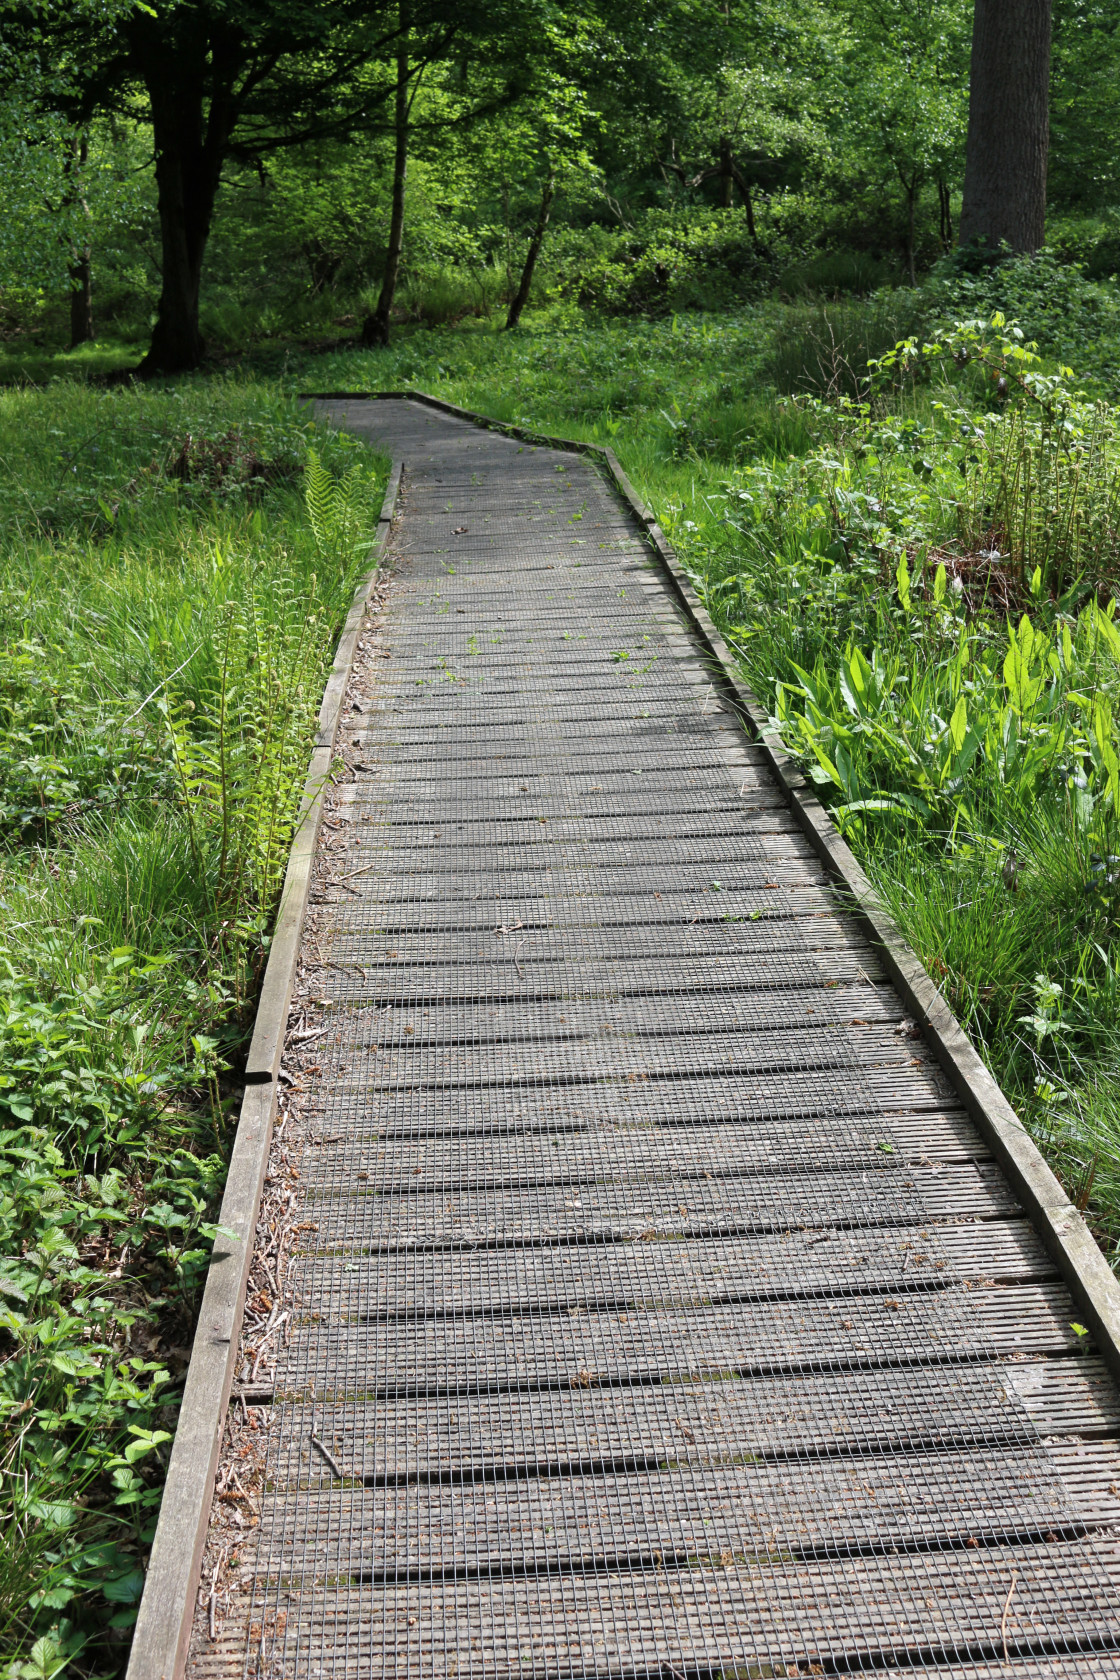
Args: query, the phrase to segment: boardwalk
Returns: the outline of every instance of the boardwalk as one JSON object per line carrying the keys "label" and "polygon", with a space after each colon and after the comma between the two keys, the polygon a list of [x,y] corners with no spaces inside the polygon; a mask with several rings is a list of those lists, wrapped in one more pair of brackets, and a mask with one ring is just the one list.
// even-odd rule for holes
{"label": "boardwalk", "polygon": [[407,463],[376,701],[345,734],[361,756],[345,829],[304,960],[301,1005],[327,1007],[306,1102],[293,1318],[256,1373],[267,1468],[211,1633],[203,1589],[191,1674],[419,1680],[783,1677],[856,1672],[1088,1677],[1120,1675],[1118,1396],[1073,1326],[1077,1314],[973,1126],[951,1096],[857,928],[839,910],[755,750],[726,709],[633,524],[589,462],[489,434],[406,402],[334,402],[327,410]]}

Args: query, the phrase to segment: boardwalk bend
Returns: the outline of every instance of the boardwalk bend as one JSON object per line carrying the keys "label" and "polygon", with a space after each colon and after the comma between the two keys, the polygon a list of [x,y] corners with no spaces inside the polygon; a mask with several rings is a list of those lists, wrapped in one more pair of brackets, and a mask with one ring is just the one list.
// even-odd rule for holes
{"label": "boardwalk bend", "polygon": [[1095,1677],[1120,1675],[1120,1406],[1044,1248],[854,922],[840,907],[757,748],[743,734],[632,516],[589,460],[487,432],[412,402],[333,400],[320,411],[405,461],[375,690],[344,733],[361,757],[331,866],[302,958],[295,1010],[325,1010],[306,1096],[290,1321],[254,1362],[256,1484],[226,1464],[213,1523],[242,1523],[207,1555],[190,1660],[192,1679],[379,1680],[694,1680],[848,1674]]}

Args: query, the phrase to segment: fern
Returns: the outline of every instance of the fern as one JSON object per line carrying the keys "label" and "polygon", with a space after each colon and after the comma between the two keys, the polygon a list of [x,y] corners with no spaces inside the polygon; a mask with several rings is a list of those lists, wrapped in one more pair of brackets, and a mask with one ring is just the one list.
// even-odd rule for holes
{"label": "fern", "polygon": [[351,466],[341,478],[335,480],[314,450],[309,450],[306,472],[305,499],[309,521],[320,560],[339,560],[347,565],[355,553],[369,547],[369,539],[364,530],[368,481],[357,465]]}
{"label": "fern", "polygon": [[335,544],[338,518],[338,497],[335,482],[315,451],[309,449],[305,477],[305,500],[309,521],[318,552],[323,558]]}

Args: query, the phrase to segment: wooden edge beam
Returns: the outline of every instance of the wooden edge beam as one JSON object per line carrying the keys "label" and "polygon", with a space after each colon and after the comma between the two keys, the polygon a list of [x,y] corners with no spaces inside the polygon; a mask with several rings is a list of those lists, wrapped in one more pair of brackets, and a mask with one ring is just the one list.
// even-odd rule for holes
{"label": "wooden edge beam", "polygon": [[392,468],[370,555],[373,564],[358,584],[325,688],[316,738],[290,854],[246,1067],[246,1086],[219,1217],[220,1232],[213,1247],[127,1670],[127,1680],[179,1680],[185,1674],[220,1448],[233,1381],[255,1233],[276,1108],[277,1084],[327,780],[363,618],[384,552],[399,489],[401,462]]}
{"label": "wooden edge beam", "polygon": [[715,676],[734,705],[746,733],[761,748],[803,834],[834,882],[844,889],[897,990],[918,1023],[959,1100],[976,1123],[1077,1304],[1077,1309],[1113,1378],[1120,1384],[1120,1285],[1087,1226],[915,953],[910,948],[822,804],[785,752],[779,737],[740,675],[733,658],[652,513],[637,494],[611,448],[560,437],[486,417],[417,390],[387,392],[330,392],[320,400],[409,400],[529,443],[594,457],[645,532],[671,589],[707,654]]}

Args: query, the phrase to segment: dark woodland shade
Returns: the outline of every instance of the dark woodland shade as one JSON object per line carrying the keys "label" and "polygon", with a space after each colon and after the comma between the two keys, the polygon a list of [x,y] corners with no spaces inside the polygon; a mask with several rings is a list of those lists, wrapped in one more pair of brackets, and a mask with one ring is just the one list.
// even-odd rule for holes
{"label": "dark woodland shade", "polygon": [[995,253],[1003,242],[1019,253],[1035,251],[1044,243],[1048,133],[1048,105],[1051,28],[1051,0],[975,0],[965,181],[959,235],[961,246],[982,240]]}

